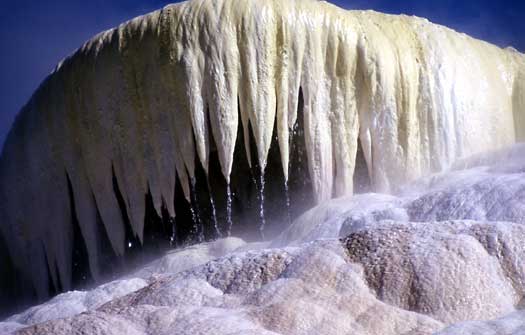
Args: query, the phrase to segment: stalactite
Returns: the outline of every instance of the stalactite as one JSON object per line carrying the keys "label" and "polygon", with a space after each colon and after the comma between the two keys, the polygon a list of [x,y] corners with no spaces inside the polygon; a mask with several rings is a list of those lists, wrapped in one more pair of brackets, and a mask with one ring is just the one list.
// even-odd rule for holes
{"label": "stalactite", "polygon": [[[293,163],[308,171],[302,182],[312,188],[311,196],[317,202],[353,193],[356,164],[360,174],[366,168],[371,191],[391,192],[401,184],[431,172],[447,168],[458,158],[502,147],[524,137],[525,56],[513,50],[504,50],[418,18],[357,11],[346,11],[326,3],[312,0],[194,0],[173,5],[134,19],[94,37],[58,65],[20,112],[5,144],[0,161],[0,232],[15,266],[26,280],[31,277],[37,295],[46,296],[49,279],[54,286],[68,289],[71,282],[74,236],[83,236],[93,278],[102,264],[100,249],[106,238],[117,258],[125,254],[128,241],[139,247],[144,241],[145,221],[149,214],[144,195],[151,194],[151,208],[160,217],[164,205],[170,219],[178,215],[176,227],[172,221],[171,241],[173,245],[187,237],[185,205],[200,206],[193,186],[200,165],[208,178],[214,165],[219,166],[226,190],[217,191],[225,200],[226,234],[232,233],[232,183],[236,150],[246,151],[245,162],[252,171],[267,167],[270,147],[276,135],[285,185],[296,185]],[[199,240],[206,238],[200,219],[196,220]],[[72,222],[72,213],[77,214],[78,232]],[[296,135],[296,124],[301,123],[300,136]],[[209,200],[215,214],[214,198],[212,194]],[[303,141],[297,150],[296,136]],[[264,206],[261,186],[261,211]]]}

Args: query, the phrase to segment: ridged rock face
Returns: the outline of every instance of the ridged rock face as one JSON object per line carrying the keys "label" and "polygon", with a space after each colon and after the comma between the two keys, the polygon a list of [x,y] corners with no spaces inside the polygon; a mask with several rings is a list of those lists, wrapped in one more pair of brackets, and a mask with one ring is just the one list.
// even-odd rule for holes
{"label": "ridged rock face", "polygon": [[322,334],[393,335],[467,334],[478,335],[522,335],[525,323],[525,247],[524,203],[525,193],[525,145],[521,144],[507,150],[465,162],[468,169],[455,170],[423,178],[407,187],[397,195],[366,194],[344,197],[326,202],[305,213],[274,241],[246,243],[242,239],[230,237],[171,251],[134,273],[91,290],[67,292],[0,323],[0,334],[18,330],[17,334],[142,334],[271,334],[294,335]]}
{"label": "ridged rock face", "polygon": [[[243,163],[258,167],[264,175],[272,139],[277,137],[284,180],[288,180],[293,131],[301,118],[307,167],[315,202],[352,193],[357,149],[360,144],[374,191],[390,191],[408,180],[447,167],[458,158],[507,145],[525,136],[525,57],[514,51],[501,49],[418,18],[346,11],[318,1],[196,0],[169,6],[97,35],[56,68],[21,111],[7,139],[0,162],[0,237],[7,246],[10,266],[20,272],[19,283],[32,283],[38,296],[45,296],[50,288],[68,290],[72,279],[72,257],[77,235],[85,245],[91,273],[96,278],[102,263],[100,252],[106,238],[117,257],[125,253],[126,221],[130,223],[131,234],[142,241],[146,208],[145,194],[150,194],[154,209],[160,216],[162,209],[175,218],[175,203],[190,201],[198,168],[208,174],[214,156],[226,183],[231,181],[232,166]],[[233,161],[237,151],[246,151],[245,162]],[[177,180],[186,199],[174,197]]]}

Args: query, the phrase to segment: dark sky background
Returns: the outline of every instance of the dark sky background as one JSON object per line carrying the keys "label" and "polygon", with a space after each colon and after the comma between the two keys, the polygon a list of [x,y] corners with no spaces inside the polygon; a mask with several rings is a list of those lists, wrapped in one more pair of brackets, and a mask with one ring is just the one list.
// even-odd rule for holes
{"label": "dark sky background", "polygon": [[[111,28],[126,20],[162,7],[172,1],[148,0],[120,0],[116,1],[92,0],[79,1],[75,0],[26,0],[6,1],[0,0],[0,146],[1,146],[16,114],[27,101],[40,83],[61,59],[70,54],[86,40],[100,31]],[[525,51],[525,0],[469,0],[465,1],[453,0],[407,0],[403,1],[383,0],[330,0],[341,7],[356,9],[369,9],[396,14],[401,13],[426,17],[433,22],[449,26],[454,29],[491,42],[503,47],[510,45],[523,52]]]}

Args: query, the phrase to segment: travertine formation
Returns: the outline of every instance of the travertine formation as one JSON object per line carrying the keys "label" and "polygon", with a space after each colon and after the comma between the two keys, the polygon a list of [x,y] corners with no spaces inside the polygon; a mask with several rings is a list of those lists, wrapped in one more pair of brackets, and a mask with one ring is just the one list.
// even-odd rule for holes
{"label": "travertine formation", "polygon": [[[525,190],[525,146],[521,146],[460,164],[469,168],[431,176],[406,187],[398,196],[367,194],[333,200],[308,211],[277,239],[264,243],[245,243],[237,238],[228,238],[173,251],[126,277],[91,290],[64,293],[47,302],[0,322],[0,332],[32,335],[98,333],[112,335],[135,334],[283,334],[428,335],[432,334],[521,335],[525,329],[524,313],[525,301],[525,247],[524,204]],[[514,218],[502,221],[501,213],[512,213]]]}
{"label": "travertine formation", "polygon": [[142,240],[145,214],[145,194],[150,192],[158,214],[163,206],[173,218],[175,180],[181,184],[188,201],[198,163],[208,172],[211,146],[216,148],[223,176],[229,182],[239,126],[244,129],[244,149],[249,151],[250,128],[256,144],[257,165],[264,171],[275,124],[284,176],[288,178],[290,135],[297,121],[299,95],[305,103],[302,112],[308,166],[316,202],[352,193],[356,151],[360,142],[374,190],[386,192],[419,176],[448,167],[460,157],[499,148],[525,136],[525,56],[513,50],[504,50],[419,18],[385,15],[373,12],[346,11],[323,2],[308,0],[191,0],[139,17],[96,36],[56,67],[20,113],[8,137],[0,162],[0,236],[5,242],[15,267],[33,284],[38,295],[45,296],[49,287],[67,290],[71,284],[73,237],[72,217],[75,212],[87,250],[92,276],[98,277],[100,234],[97,220],[101,221],[117,256],[125,253],[125,229],[119,202],[113,191],[114,178],[122,195],[122,201],[134,234]]}

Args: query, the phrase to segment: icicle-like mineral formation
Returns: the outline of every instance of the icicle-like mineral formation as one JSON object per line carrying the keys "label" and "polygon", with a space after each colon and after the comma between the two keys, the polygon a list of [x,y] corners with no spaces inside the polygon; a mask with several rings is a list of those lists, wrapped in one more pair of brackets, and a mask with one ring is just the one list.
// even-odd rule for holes
{"label": "icicle-like mineral formation", "polygon": [[[427,172],[444,169],[460,157],[497,148],[525,137],[525,56],[513,50],[504,50],[418,18],[357,11],[346,11],[326,3],[310,0],[191,0],[139,17],[94,37],[55,68],[20,113],[8,137],[0,160],[0,229],[15,267],[33,284],[38,295],[44,296],[50,286],[69,289],[73,243],[72,212],[76,213],[89,258],[90,269],[96,278],[99,266],[100,224],[104,228],[117,256],[125,253],[125,226],[113,188],[116,179],[133,232],[142,241],[145,211],[144,195],[149,191],[158,214],[164,204],[169,215],[174,218],[174,191],[177,178],[187,198],[176,201],[190,201],[190,181],[195,178],[196,163],[208,172],[211,145],[214,141],[224,179],[230,181],[238,127],[244,129],[245,150],[250,151],[248,129],[253,131],[259,168],[264,172],[275,122],[284,175],[288,179],[289,133],[296,123],[300,89],[304,100],[304,130],[309,170],[316,202],[352,193],[356,151],[360,140],[374,190],[386,192]],[[73,200],[70,205],[67,177],[71,184]]]}

